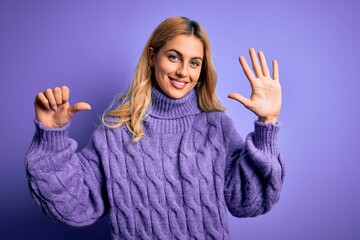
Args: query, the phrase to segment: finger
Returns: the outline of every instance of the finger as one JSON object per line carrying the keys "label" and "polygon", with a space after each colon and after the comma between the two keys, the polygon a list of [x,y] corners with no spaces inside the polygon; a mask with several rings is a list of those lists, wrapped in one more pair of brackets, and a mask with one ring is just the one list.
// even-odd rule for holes
{"label": "finger", "polygon": [[254,76],[252,71],[246,61],[244,57],[242,56],[240,56],[239,59],[239,61],[242,67],[244,73],[247,77],[250,82],[254,80],[255,80],[255,76]]}
{"label": "finger", "polygon": [[84,102],[79,102],[70,107],[68,111],[68,115],[71,117],[73,117],[77,112],[85,110],[90,110],[91,108],[91,107],[88,103]]}
{"label": "finger", "polygon": [[35,106],[41,106],[47,109],[50,109],[49,101],[48,100],[45,96],[43,92],[39,92],[36,97],[35,100]]}
{"label": "finger", "polygon": [[45,96],[49,102],[50,108],[55,111],[57,110],[57,106],[53,91],[53,90],[49,88],[45,90],[44,93]]}
{"label": "finger", "polygon": [[243,96],[237,93],[232,93],[228,95],[228,97],[237,101],[244,105],[244,107],[245,107],[251,110],[251,103],[250,99],[246,98]]}
{"label": "finger", "polygon": [[62,98],[62,92],[60,88],[59,87],[55,87],[53,90],[54,97],[57,105],[59,105],[63,103]]}
{"label": "finger", "polygon": [[252,48],[250,48],[249,52],[250,54],[252,65],[255,73],[257,77],[259,77],[263,76],[260,65],[259,64],[256,54],[256,51]]}
{"label": "finger", "polygon": [[68,87],[67,86],[63,86],[61,87],[62,95],[62,99],[63,103],[66,103],[69,99],[69,92],[70,92]]}
{"label": "finger", "polygon": [[276,60],[273,60],[272,64],[273,68],[273,79],[279,81],[279,75],[278,64]]}
{"label": "finger", "polygon": [[261,51],[260,50],[258,54],[259,56],[262,72],[262,74],[265,76],[270,76],[270,74],[267,64],[265,56],[263,52]]}

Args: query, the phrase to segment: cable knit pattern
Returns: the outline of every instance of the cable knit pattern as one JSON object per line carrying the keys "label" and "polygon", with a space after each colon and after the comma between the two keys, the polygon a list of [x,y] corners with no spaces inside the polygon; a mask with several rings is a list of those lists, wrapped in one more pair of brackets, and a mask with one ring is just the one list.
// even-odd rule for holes
{"label": "cable knit pattern", "polygon": [[105,214],[110,214],[113,239],[230,239],[227,220],[227,209],[235,216],[241,217],[254,216],[265,213],[278,201],[284,177],[284,165],[277,144],[278,125],[255,122],[255,131],[247,136],[245,142],[238,134],[230,118],[224,112],[204,112],[199,109],[195,90],[180,99],[170,99],[160,91],[154,88],[152,95],[152,106],[143,124],[145,135],[138,143],[131,143],[132,136],[124,126],[114,129],[108,129],[102,125],[96,129],[88,146],[78,153],[76,142],[68,137],[68,125],[58,129],[48,129],[35,120],[36,132],[26,158],[26,164],[30,189],[35,202],[49,216],[63,223],[74,226],[83,226],[91,224]]}

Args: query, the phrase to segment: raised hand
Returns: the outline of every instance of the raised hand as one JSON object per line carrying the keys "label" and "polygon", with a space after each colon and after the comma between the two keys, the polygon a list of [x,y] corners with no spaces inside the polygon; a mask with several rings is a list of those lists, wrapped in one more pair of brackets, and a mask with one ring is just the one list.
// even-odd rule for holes
{"label": "raised hand", "polygon": [[61,127],[67,124],[74,115],[79,111],[86,110],[90,110],[91,106],[87,103],[83,102],[80,102],[70,106],[68,101],[69,99],[69,88],[65,86],[61,87],[56,87],[53,89],[48,88],[43,92],[39,92],[36,97],[34,102],[36,118],[39,121],[46,127],[51,128]]}
{"label": "raised hand", "polygon": [[253,73],[243,56],[238,57],[244,72],[250,83],[252,91],[250,98],[246,98],[238,93],[232,93],[227,96],[230,98],[236,100],[243,104],[247,108],[258,116],[259,121],[266,123],[276,123],[281,109],[282,100],[281,87],[279,80],[278,62],[274,59],[272,63],[273,71],[273,75],[271,78],[265,57],[262,51],[258,52],[260,63],[257,58],[255,49],[251,48],[249,51],[251,60],[255,75]]}

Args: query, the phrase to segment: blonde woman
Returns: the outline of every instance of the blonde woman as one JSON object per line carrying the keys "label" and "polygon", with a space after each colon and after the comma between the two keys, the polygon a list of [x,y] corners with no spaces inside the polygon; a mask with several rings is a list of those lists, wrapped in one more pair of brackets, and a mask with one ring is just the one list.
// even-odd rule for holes
{"label": "blonde woman", "polygon": [[165,20],[157,27],[148,41],[141,56],[130,87],[117,108],[104,114],[102,123],[95,131],[87,147],[76,153],[76,142],[68,137],[69,122],[76,112],[90,109],[90,105],[83,102],[69,106],[69,90],[66,86],[47,90],[38,94],[35,100],[36,120],[36,132],[26,158],[29,186],[35,201],[47,215],[63,223],[74,226],[90,225],[106,213],[110,215],[113,239],[230,239],[226,211],[238,217],[254,216],[266,213],[278,201],[284,177],[283,161],[277,145],[278,126],[277,121],[281,106],[281,88],[279,82],[277,62],[273,60],[273,73],[271,77],[263,52],[258,52],[260,63],[253,48],[249,50],[255,76],[244,58],[240,56],[240,63],[252,87],[252,93],[250,99],[234,92],[228,96],[238,101],[258,116],[253,132],[244,140],[240,137],[231,120],[225,113],[215,93],[216,75],[212,62],[209,41],[205,31],[198,23],[183,17],[174,17]]}

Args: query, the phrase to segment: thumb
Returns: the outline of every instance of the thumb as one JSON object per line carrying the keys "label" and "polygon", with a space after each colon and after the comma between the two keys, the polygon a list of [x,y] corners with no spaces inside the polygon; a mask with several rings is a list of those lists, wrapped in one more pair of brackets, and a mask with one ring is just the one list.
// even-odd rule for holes
{"label": "thumb", "polygon": [[84,102],[79,102],[75,104],[70,107],[68,111],[68,114],[70,118],[74,116],[75,114],[76,113],[80,111],[86,110],[90,110],[91,108],[91,107],[88,103]]}
{"label": "thumb", "polygon": [[235,100],[239,102],[245,107],[251,110],[251,100],[247,98],[246,98],[240,94],[236,93],[232,93],[228,95],[228,97]]}

